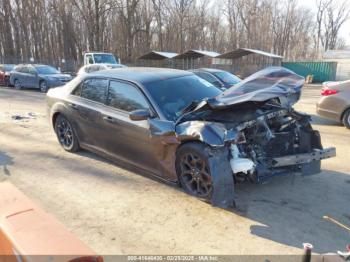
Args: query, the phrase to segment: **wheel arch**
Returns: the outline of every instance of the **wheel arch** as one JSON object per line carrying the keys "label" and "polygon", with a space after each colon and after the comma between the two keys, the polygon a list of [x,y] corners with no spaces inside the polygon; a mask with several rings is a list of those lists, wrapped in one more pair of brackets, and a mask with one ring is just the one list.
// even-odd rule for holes
{"label": "wheel arch", "polygon": [[62,114],[63,115],[61,112],[57,111],[58,112],[54,112],[52,116],[52,123],[53,127],[54,127],[58,116]]}
{"label": "wheel arch", "polygon": [[341,114],[340,121],[343,122],[343,119],[345,114],[349,109],[350,111],[350,105],[348,105],[343,111]]}

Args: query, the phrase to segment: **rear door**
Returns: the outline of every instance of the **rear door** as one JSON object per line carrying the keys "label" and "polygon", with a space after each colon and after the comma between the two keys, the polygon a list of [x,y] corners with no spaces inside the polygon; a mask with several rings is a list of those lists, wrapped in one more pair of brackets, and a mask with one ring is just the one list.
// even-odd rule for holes
{"label": "rear door", "polygon": [[104,140],[103,135],[101,135],[102,114],[101,113],[105,105],[108,83],[108,79],[100,78],[88,78],[81,83],[73,92],[74,99],[67,102],[67,107],[70,112],[69,114],[73,123],[81,144],[89,146],[99,151],[104,150]]}
{"label": "rear door", "polygon": [[28,66],[25,66],[21,67],[17,73],[17,77],[16,77],[19,82],[20,82],[22,87],[30,87],[30,85],[28,83],[28,79],[29,71]]}

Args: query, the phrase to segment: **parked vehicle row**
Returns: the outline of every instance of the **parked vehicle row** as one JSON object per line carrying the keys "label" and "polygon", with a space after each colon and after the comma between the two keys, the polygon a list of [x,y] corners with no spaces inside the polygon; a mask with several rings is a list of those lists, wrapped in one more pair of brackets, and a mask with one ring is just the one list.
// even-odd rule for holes
{"label": "parked vehicle row", "polygon": [[115,160],[124,161],[164,180],[180,184],[187,193],[211,201],[213,205],[227,208],[234,204],[234,184],[245,180],[260,182],[277,175],[298,172],[308,175],[320,172],[320,160],[335,156],[335,148],[323,149],[319,133],[312,128],[309,116],[295,111],[292,107],[299,97],[304,82],[303,78],[284,68],[271,68],[260,71],[223,92],[212,84],[190,72],[179,70],[147,68],[121,68],[95,72],[78,76],[72,81],[62,87],[49,90],[47,97],[49,115],[59,142],[64,149],[72,153],[83,148]]}
{"label": "parked vehicle row", "polygon": [[34,88],[38,89],[42,92],[46,92],[50,88],[64,85],[72,79],[72,76],[65,74],[60,73],[56,68],[50,66],[37,64],[28,64],[26,65],[18,65],[11,71],[10,76],[10,84],[14,86],[16,89],[29,88]]}

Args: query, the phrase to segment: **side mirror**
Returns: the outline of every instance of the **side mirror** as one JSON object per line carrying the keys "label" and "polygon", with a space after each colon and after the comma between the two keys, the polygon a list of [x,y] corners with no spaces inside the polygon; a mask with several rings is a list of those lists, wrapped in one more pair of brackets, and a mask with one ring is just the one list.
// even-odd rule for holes
{"label": "side mirror", "polygon": [[140,121],[149,119],[152,116],[150,111],[147,109],[141,109],[139,110],[135,110],[129,113],[129,118],[134,121]]}

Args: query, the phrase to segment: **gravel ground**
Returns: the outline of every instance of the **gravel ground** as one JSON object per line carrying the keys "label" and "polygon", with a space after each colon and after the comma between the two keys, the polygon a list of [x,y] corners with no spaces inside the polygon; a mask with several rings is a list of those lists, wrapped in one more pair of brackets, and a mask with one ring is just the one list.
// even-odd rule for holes
{"label": "gravel ground", "polygon": [[[97,252],[103,254],[302,254],[301,246],[303,242],[311,242],[315,247],[314,252],[324,252],[342,250],[346,244],[350,242],[350,234],[337,226],[321,219],[326,214],[350,225],[350,170],[349,157],[350,131],[336,123],[323,120],[315,115],[315,103],[319,98],[320,86],[306,86],[301,100],[297,105],[298,109],[313,115],[314,127],[320,130],[324,146],[337,146],[337,157],[323,162],[323,173],[308,177],[293,176],[274,178],[264,185],[246,184],[239,185],[237,191],[239,211],[231,212],[213,207],[184,193],[179,189],[145,177],[138,171],[124,169],[121,164],[114,164],[88,152],[70,154],[62,150],[46,117],[45,95],[35,91],[18,91],[6,88],[0,88],[0,181],[10,181],[27,195],[62,222],[77,236]],[[12,120],[13,115],[28,116],[21,120]]]}

